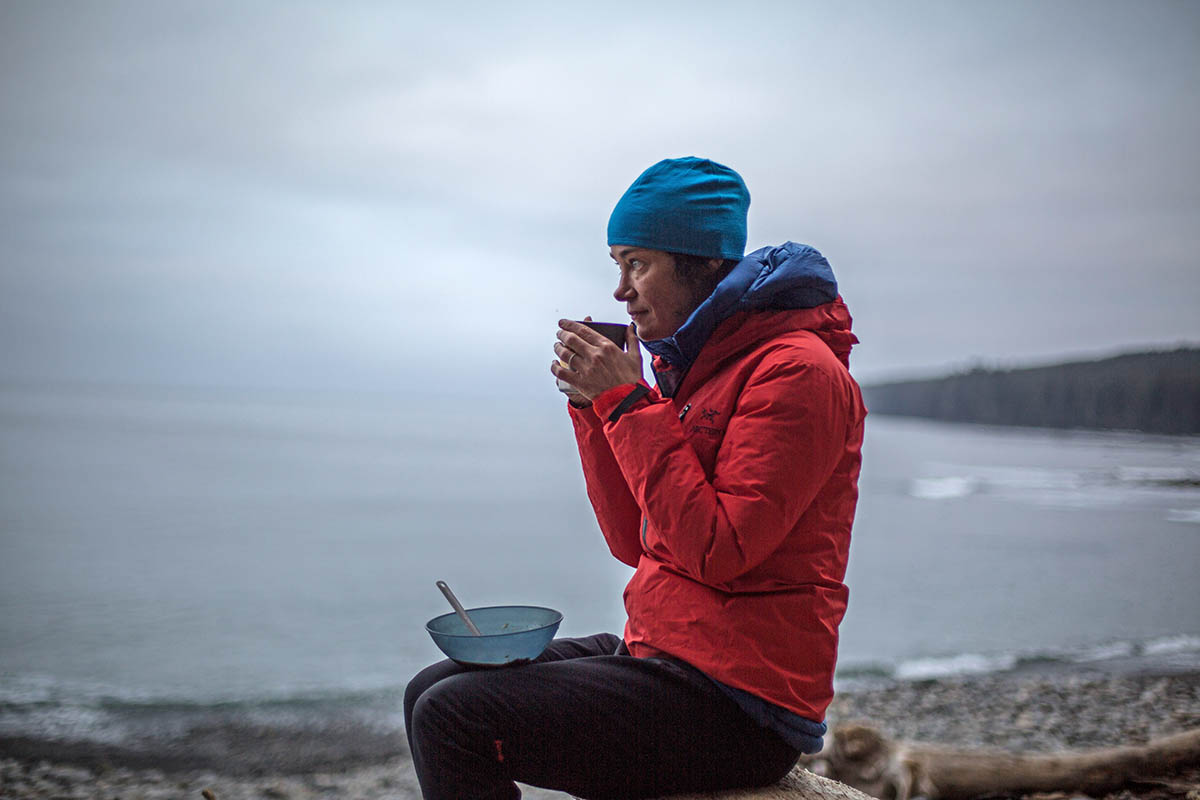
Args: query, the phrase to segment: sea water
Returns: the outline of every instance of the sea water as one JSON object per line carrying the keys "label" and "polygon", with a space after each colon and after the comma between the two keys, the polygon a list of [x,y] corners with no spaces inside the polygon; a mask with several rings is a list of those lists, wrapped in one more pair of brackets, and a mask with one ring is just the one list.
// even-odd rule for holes
{"label": "sea water", "polygon": [[[609,556],[586,500],[569,422],[559,399],[526,407],[450,397],[356,397],[331,395],[8,385],[0,388],[0,735],[102,741],[182,735],[193,727],[238,720],[282,728],[334,717],[387,733],[400,730],[400,693],[411,674],[439,656],[422,625],[447,609],[433,581],[447,580],[467,606],[515,603],[553,606],[565,614],[560,636],[622,630],[621,589],[632,571]],[[1200,666],[1200,440],[1133,434],[1003,429],[871,416],[868,423],[859,507],[849,568],[850,606],[842,631],[838,682],[937,677],[1050,661],[1083,664],[1133,658],[1163,666]]]}

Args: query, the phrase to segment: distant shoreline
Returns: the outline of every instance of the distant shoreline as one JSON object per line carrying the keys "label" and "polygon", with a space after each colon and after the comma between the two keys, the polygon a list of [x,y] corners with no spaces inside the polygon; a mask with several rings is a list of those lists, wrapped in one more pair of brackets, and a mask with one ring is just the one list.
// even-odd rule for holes
{"label": "distant shoreline", "polygon": [[979,368],[939,377],[868,384],[862,389],[870,413],[1007,426],[1023,426],[1064,429],[1125,430],[1174,435],[1200,435],[1200,348],[1185,347],[1174,350],[1132,353],[1102,359],[1024,368],[1002,369]]}

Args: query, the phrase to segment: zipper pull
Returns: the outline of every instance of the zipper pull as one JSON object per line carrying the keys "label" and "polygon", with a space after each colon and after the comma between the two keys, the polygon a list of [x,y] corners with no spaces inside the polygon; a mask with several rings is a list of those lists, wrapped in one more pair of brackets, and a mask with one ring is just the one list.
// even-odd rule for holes
{"label": "zipper pull", "polygon": [[689,403],[683,407],[677,418],[682,422],[685,416],[691,408],[691,404]]}

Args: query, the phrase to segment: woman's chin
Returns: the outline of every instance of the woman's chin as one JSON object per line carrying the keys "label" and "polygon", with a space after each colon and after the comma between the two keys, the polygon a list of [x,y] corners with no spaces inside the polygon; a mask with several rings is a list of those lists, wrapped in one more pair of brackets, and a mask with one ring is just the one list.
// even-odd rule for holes
{"label": "woman's chin", "polygon": [[640,341],[653,341],[657,339],[664,338],[670,334],[661,334],[653,323],[640,322],[635,319],[633,323],[636,335]]}

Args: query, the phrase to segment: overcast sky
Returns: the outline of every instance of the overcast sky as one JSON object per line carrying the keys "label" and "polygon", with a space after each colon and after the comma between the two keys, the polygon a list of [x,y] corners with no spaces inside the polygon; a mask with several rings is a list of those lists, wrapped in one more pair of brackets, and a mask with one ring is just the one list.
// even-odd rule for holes
{"label": "overcast sky", "polygon": [[1192,2],[570,3],[8,2],[0,9],[0,379],[356,389],[487,380],[489,393],[553,387],[548,371],[555,319],[567,316],[625,321],[604,234],[616,198],[644,168],[664,157],[703,155],[737,168],[750,187],[749,250],[792,239],[816,246],[831,260],[861,339],[851,365],[861,381],[984,363],[1008,365],[1200,341],[1200,4]]}

